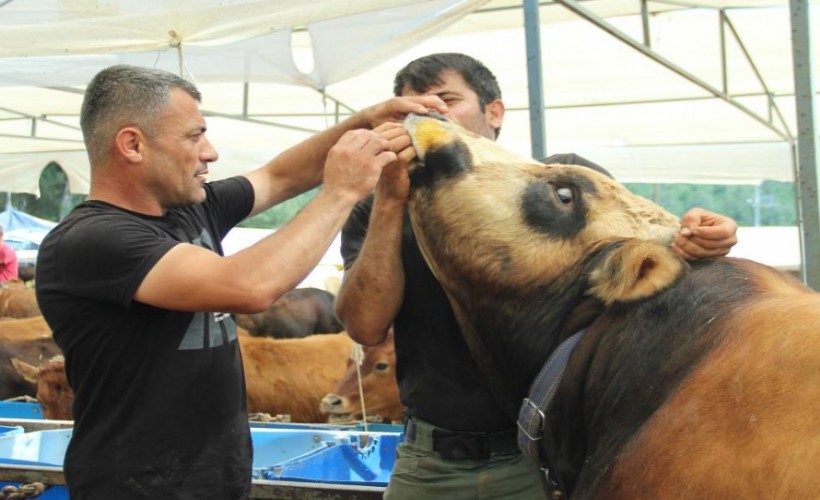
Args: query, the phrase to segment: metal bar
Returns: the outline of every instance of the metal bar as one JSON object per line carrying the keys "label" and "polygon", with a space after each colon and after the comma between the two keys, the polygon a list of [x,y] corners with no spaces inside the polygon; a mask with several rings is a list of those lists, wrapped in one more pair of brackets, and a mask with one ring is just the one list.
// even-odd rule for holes
{"label": "metal bar", "polygon": [[358,110],[344,103],[338,99],[326,93],[324,89],[318,89],[314,88],[315,91],[319,92],[322,96],[331,100],[340,106],[348,110],[353,113],[356,113]]}
{"label": "metal bar", "polygon": [[72,139],[62,138],[48,137],[27,135],[9,134],[4,133],[0,133],[0,137],[4,137],[17,139],[36,140],[41,140],[54,141],[76,143],[82,144],[84,142],[79,139]]}
{"label": "metal bar", "polygon": [[249,83],[244,81],[243,85],[242,106],[242,117],[249,117]]}
{"label": "metal bar", "polygon": [[667,59],[636,41],[573,0],[554,0],[579,16],[587,20],[646,56],[717,97],[723,100],[749,116],[785,140],[790,140],[789,136],[777,128],[773,124],[727,94],[704,80],[676,65]]}
{"label": "metal bar", "polygon": [[[711,95],[707,96],[699,95],[701,96],[691,96],[672,98],[642,99],[598,102],[592,103],[572,103],[560,105],[552,105],[546,106],[546,110],[555,109],[570,109],[592,107],[615,106],[649,104],[683,102],[710,100],[717,98]],[[760,92],[755,93],[735,94],[733,98],[747,98],[762,97],[766,95]],[[794,97],[793,93],[784,93],[778,95],[779,98],[785,98]],[[520,107],[508,107],[506,111],[516,110],[518,111],[528,109]]]}
{"label": "metal bar", "polygon": [[770,111],[773,109],[778,117],[781,125],[792,141],[794,138],[779,108],[772,97],[772,93],[754,61],[736,30],[730,18],[726,15],[725,20],[728,27],[761,86],[767,95]]}
{"label": "metal bar", "polygon": [[818,132],[815,105],[815,87],[810,35],[811,27],[809,0],[790,0],[797,121],[797,170],[795,174],[797,190],[798,208],[798,223],[801,235],[802,267],[802,279],[815,290],[820,291],[820,205],[818,205],[818,189],[817,168],[818,160],[817,137]]}
{"label": "metal bar", "polygon": [[546,158],[545,111],[543,89],[543,80],[541,59],[540,24],[538,5],[537,0],[523,0],[527,62],[530,122],[531,153],[533,158]]}
{"label": "metal bar", "polygon": [[[80,127],[55,121],[48,118],[44,115],[42,116],[38,116],[3,107],[0,107],[0,111],[17,115],[17,117],[11,118],[0,119],[0,121],[4,120],[8,120],[31,119],[70,129],[79,131]],[[68,116],[77,116],[75,115],[65,115]]]}
{"label": "metal bar", "polygon": [[202,110],[203,116],[211,116],[236,120],[251,123],[298,131],[314,134],[320,132],[319,130],[273,122],[257,119],[246,116],[229,114],[206,110]]}
{"label": "metal bar", "polygon": [[641,6],[641,13],[643,36],[643,43],[647,48],[651,48],[651,43],[650,26],[649,15],[648,0],[641,0],[640,4]]}
{"label": "metal bar", "polygon": [[728,94],[728,72],[727,63],[726,40],[725,30],[726,14],[722,8],[719,12],[719,28],[721,69],[722,85],[722,89],[724,93]]}

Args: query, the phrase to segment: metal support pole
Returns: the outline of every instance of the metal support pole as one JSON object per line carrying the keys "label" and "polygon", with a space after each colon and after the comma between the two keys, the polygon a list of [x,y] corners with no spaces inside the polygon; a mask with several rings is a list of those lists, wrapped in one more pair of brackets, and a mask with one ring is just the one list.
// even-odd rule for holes
{"label": "metal support pole", "polygon": [[810,37],[811,29],[809,0],[790,0],[797,121],[797,170],[795,174],[797,190],[798,208],[798,222],[800,230],[802,257],[802,278],[812,289],[820,291],[820,205],[818,205],[818,189],[817,168],[818,160],[817,137],[818,132],[815,108],[815,89]]}
{"label": "metal support pole", "polygon": [[540,160],[546,157],[545,132],[545,107],[543,93],[543,85],[540,34],[540,20],[537,0],[523,0],[526,43],[529,100],[530,129],[532,158]]}

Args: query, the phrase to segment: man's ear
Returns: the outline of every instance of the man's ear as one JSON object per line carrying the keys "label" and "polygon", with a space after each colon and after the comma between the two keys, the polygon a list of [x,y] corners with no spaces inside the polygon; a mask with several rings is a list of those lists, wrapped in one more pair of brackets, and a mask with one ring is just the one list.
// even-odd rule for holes
{"label": "man's ear", "polygon": [[685,271],[687,267],[683,260],[668,247],[655,242],[633,239],[608,248],[600,258],[595,259],[591,267],[587,272],[588,280],[590,286],[587,293],[610,305],[614,303],[640,300],[659,293],[675,283]]}
{"label": "man's ear", "polygon": [[497,99],[487,104],[485,112],[488,118],[489,124],[493,130],[497,130],[501,128],[505,112],[505,106],[500,99]]}
{"label": "man's ear", "polygon": [[143,159],[144,147],[144,137],[141,131],[135,127],[124,127],[118,131],[115,137],[115,147],[117,152],[123,157],[129,161],[136,163]]}

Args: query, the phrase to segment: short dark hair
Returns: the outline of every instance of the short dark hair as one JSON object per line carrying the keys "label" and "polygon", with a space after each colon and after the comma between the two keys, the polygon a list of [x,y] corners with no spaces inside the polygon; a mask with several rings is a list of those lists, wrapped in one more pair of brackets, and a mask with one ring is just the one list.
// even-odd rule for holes
{"label": "short dark hair", "polygon": [[426,92],[430,87],[441,83],[441,76],[444,71],[453,71],[461,75],[470,88],[478,95],[480,107],[483,112],[489,103],[497,99],[501,99],[501,91],[495,76],[484,64],[470,56],[459,53],[436,53],[416,59],[408,64],[396,74],[394,82],[394,95],[400,96],[408,86],[419,94]]}
{"label": "short dark hair", "polygon": [[166,71],[130,65],[115,65],[100,71],[91,81],[87,87],[81,109],[80,122],[85,144],[93,166],[95,160],[103,157],[114,134],[124,126],[133,125],[138,127],[147,135],[153,135],[160,116],[168,101],[170,90],[175,87],[183,90],[196,100],[201,102],[201,95],[194,84],[172,73]]}

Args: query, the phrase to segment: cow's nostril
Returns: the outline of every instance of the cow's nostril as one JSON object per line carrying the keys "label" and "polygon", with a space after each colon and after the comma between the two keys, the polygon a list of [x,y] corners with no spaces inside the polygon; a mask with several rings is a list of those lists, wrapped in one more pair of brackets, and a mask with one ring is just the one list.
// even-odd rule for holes
{"label": "cow's nostril", "polygon": [[440,114],[439,112],[435,111],[430,111],[427,116],[431,118],[433,118],[440,121],[448,121],[447,118]]}

